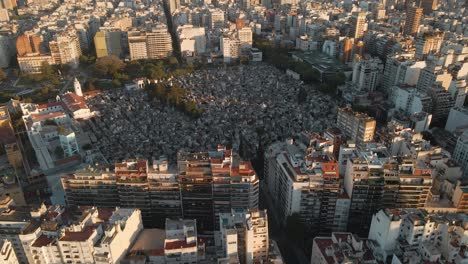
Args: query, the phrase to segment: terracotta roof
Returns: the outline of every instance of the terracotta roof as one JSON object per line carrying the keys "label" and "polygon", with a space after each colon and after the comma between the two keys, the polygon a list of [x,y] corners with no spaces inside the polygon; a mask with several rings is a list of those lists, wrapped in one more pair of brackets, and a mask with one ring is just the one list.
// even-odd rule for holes
{"label": "terracotta roof", "polygon": [[111,216],[112,216],[115,211],[115,209],[109,208],[98,208],[98,218],[105,222],[107,222]]}
{"label": "terracotta roof", "polygon": [[41,109],[39,110],[45,109],[56,106],[62,106],[63,108],[63,104],[62,102],[54,101],[52,102],[45,103],[43,104],[39,104],[37,107],[37,109]]}
{"label": "terracotta roof", "polygon": [[189,244],[185,242],[187,241],[174,241],[172,242],[166,242],[165,245],[165,249],[168,250],[183,248],[195,247],[196,245],[196,243],[191,243]]}
{"label": "terracotta roof", "polygon": [[41,247],[49,245],[53,240],[53,238],[51,238],[45,235],[41,235],[36,239],[32,245],[32,247]]}
{"label": "terracotta roof", "polygon": [[95,231],[96,227],[92,226],[86,226],[88,227],[84,227],[83,231],[79,232],[74,232],[66,231],[64,236],[61,239],[60,237],[60,241],[73,241],[80,242],[87,241]]}
{"label": "terracotta roof", "polygon": [[81,109],[88,109],[88,107],[84,98],[79,96],[74,93],[67,93],[63,95],[62,94],[61,98],[63,102],[64,102],[66,106],[70,111],[74,112]]}
{"label": "terracotta roof", "polygon": [[32,122],[38,122],[42,121],[59,117],[64,116],[65,116],[65,113],[61,112],[51,112],[53,113],[41,114],[31,114],[31,118]]}

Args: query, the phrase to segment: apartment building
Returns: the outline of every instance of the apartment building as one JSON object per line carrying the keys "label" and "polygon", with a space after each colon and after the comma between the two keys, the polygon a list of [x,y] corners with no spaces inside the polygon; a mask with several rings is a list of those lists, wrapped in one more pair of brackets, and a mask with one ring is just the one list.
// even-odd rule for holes
{"label": "apartment building", "polygon": [[427,165],[423,160],[396,158],[391,158],[386,148],[382,146],[378,147],[369,145],[361,150],[356,149],[354,154],[348,155],[347,161],[339,160],[346,163],[346,168],[344,180],[344,188],[351,199],[348,228],[352,232],[363,234],[369,229],[369,225],[373,214],[379,210],[386,207],[391,208],[423,208],[428,200],[429,192],[432,187],[432,168]]}
{"label": "apartment building", "polygon": [[[62,177],[62,184],[65,190],[67,203],[73,205],[118,206],[128,208],[141,208],[144,223],[150,227],[163,227],[165,218],[177,219],[182,217],[186,219],[197,219],[198,228],[202,233],[207,232],[212,235],[214,230],[219,226],[217,214],[235,209],[254,209],[258,207],[259,180],[250,163],[242,160],[239,156],[221,145],[216,151],[197,153],[190,153],[182,152],[178,154],[178,169],[168,168],[167,158],[162,157],[158,160],[154,160],[150,166],[148,160],[128,160],[115,164],[115,170],[90,168]],[[103,195],[108,199],[102,199]]]}
{"label": "apartment building", "polygon": [[423,10],[424,9],[413,6],[411,6],[407,8],[406,13],[406,18],[404,27],[403,32],[406,35],[414,35],[418,33],[421,20],[423,14]]}
{"label": "apartment building", "polygon": [[130,55],[130,59],[133,60],[147,59],[147,46],[146,42],[147,38],[145,33],[140,31],[129,31],[128,34],[129,49]]}
{"label": "apartment building", "polygon": [[0,262],[6,264],[15,264],[19,263],[19,261],[13,249],[12,245],[10,241],[6,239],[2,239],[1,241],[0,239]]}
{"label": "apartment building", "polygon": [[[41,234],[32,242],[29,253],[35,261],[35,263],[120,263],[126,254],[129,247],[143,228],[140,211],[137,209],[123,209],[119,208],[109,209],[103,209],[92,207],[84,208],[78,208],[77,212],[71,209],[52,206],[43,212],[47,217],[42,220],[42,227]],[[78,220],[74,220],[73,216],[76,216]]]}
{"label": "apartment building", "polygon": [[349,36],[355,39],[359,39],[363,37],[364,33],[367,29],[367,25],[366,20],[367,13],[365,12],[354,12],[352,17],[351,18],[351,23],[352,27],[351,28],[350,34]]}
{"label": "apartment building", "polygon": [[215,29],[219,29],[224,27],[224,19],[225,21],[224,15],[224,11],[223,11],[219,9],[210,9],[209,12],[209,27],[211,30]]}
{"label": "apartment building", "polygon": [[415,43],[416,47],[415,58],[419,60],[423,60],[426,59],[427,55],[431,53],[437,53],[440,51],[445,34],[444,32],[429,32],[421,35],[422,36],[417,37]]}
{"label": "apartment building", "polygon": [[311,264],[333,264],[337,263],[362,264],[375,264],[380,263],[373,255],[373,242],[369,240],[361,238],[354,234],[346,232],[333,232],[330,237],[316,237],[314,238],[312,247]]}
{"label": "apartment building", "polygon": [[268,220],[266,210],[234,210],[230,213],[223,213],[219,214],[220,222],[218,244],[220,258],[218,260],[219,263],[240,263],[244,264],[265,263],[268,259],[269,249]]}
{"label": "apartment building", "polygon": [[462,167],[464,174],[464,175],[468,175],[468,131],[465,131],[457,140],[454,152],[453,153],[453,159]]}
{"label": "apartment building", "polygon": [[344,108],[339,108],[338,111],[337,122],[337,126],[349,139],[353,140],[358,144],[362,144],[373,140],[376,126],[376,121],[371,117],[364,113],[354,112],[351,108],[348,107]]}
{"label": "apartment building", "polygon": [[376,213],[373,217],[369,234],[369,239],[375,242],[374,254],[381,261],[388,261],[392,260],[392,263],[420,263],[433,262],[463,263],[467,261],[468,257],[464,252],[463,248],[468,239],[468,234],[466,230],[466,215],[453,213],[428,213],[427,211],[419,209],[384,209]]}
{"label": "apartment building", "polygon": [[240,47],[241,43],[237,36],[232,32],[225,36],[224,35],[220,37],[220,49],[223,54],[223,60],[225,63],[229,63],[239,58],[241,51],[240,52]]}
{"label": "apartment building", "polygon": [[393,86],[397,85],[407,85],[412,86],[417,84],[418,82],[421,71],[426,67],[427,63],[424,61],[415,61],[413,56],[406,55],[395,55],[388,57],[385,65],[383,81],[383,89],[388,93]]}
{"label": "apartment building", "polygon": [[163,25],[158,25],[151,30],[151,31],[146,33],[147,39],[147,55],[149,59],[156,59],[165,58],[172,54],[172,40],[170,35],[167,29],[167,26]]}
{"label": "apartment building", "polygon": [[42,67],[45,63],[50,64],[48,65],[53,65],[55,62],[52,56],[50,55],[32,54],[28,54],[24,56],[18,56],[17,58],[20,69],[22,73],[29,74],[34,74],[41,73]]}
{"label": "apartment building", "polygon": [[445,90],[448,90],[450,86],[453,77],[447,70],[442,67],[435,65],[431,63],[425,67],[421,70],[418,81],[416,87],[418,91],[426,92],[435,85],[438,85]]}
{"label": "apartment building", "polygon": [[145,229],[141,231],[132,245],[127,254],[121,263],[127,264],[134,263],[147,263],[170,264],[201,263],[205,263],[205,243],[198,237],[196,220],[181,219],[177,220],[171,219],[165,219],[165,228],[161,229]]}
{"label": "apartment building", "polygon": [[353,69],[352,82],[359,90],[363,91],[367,91],[371,92],[375,90],[378,85],[380,85],[381,76],[383,72],[383,64],[381,60],[377,58],[372,58],[374,59],[364,60],[357,62],[353,65]]}
{"label": "apartment building", "polygon": [[250,162],[241,160],[238,154],[231,151],[222,146],[218,146],[217,151],[196,153],[179,152],[177,160],[178,172],[178,179],[180,188],[183,213],[184,219],[197,219],[198,229],[209,234],[211,230],[217,229],[219,225],[218,213],[229,212],[233,209],[258,209],[259,180]]}
{"label": "apartment building", "polygon": [[205,32],[205,27],[195,27],[191,25],[185,25],[177,27],[177,32],[179,40],[180,40],[181,52],[185,53],[198,54],[203,54],[206,50],[206,41],[207,43]]}
{"label": "apartment building", "polygon": [[54,40],[49,42],[50,52],[55,64],[68,64],[76,68],[79,64],[79,60],[81,53],[80,41],[78,36],[75,30],[70,30],[54,37]]}
{"label": "apartment building", "polygon": [[89,205],[101,207],[114,207],[119,206],[129,208],[140,208],[144,223],[149,227],[160,227],[164,226],[164,219],[168,217],[176,219],[181,217],[182,209],[181,209],[179,185],[176,178],[177,172],[167,167],[167,159],[163,158],[154,161],[150,167],[147,160],[129,160],[115,164],[115,170],[111,171],[106,168],[99,168],[89,167],[78,171],[73,174],[64,176],[61,180],[66,196],[67,204],[71,206],[85,205]]}
{"label": "apartment building", "polygon": [[199,263],[204,257],[204,244],[198,240],[196,220],[174,220],[166,219],[165,230],[164,250],[165,262],[177,264],[188,263],[192,264]]}
{"label": "apartment building", "polygon": [[[343,218],[334,218],[338,210],[346,215],[348,208],[342,208],[347,206],[346,196],[342,196],[339,182],[338,163],[333,156],[333,143],[318,135],[305,135],[303,140],[290,140],[273,144],[265,151],[265,180],[268,191],[280,220],[281,224],[285,224],[289,215],[298,214],[310,233],[328,233],[332,231],[340,231],[345,224],[341,223],[348,220]],[[338,199],[341,206],[336,207]],[[329,221],[333,218],[337,221]]]}

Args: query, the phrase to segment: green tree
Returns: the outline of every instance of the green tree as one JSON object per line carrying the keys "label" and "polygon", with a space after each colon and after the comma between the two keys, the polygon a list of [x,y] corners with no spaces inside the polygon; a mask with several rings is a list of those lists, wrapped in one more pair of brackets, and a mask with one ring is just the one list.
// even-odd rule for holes
{"label": "green tree", "polygon": [[177,65],[179,63],[177,59],[178,58],[173,57],[169,57],[168,59],[168,63],[171,65]]}
{"label": "green tree", "polygon": [[125,66],[125,63],[116,56],[112,55],[111,56],[107,56],[99,58],[96,62],[94,66],[96,74],[100,76],[105,76],[109,77],[123,70]]}
{"label": "green tree", "polygon": [[55,72],[54,68],[47,62],[43,62],[41,65],[41,74],[43,79],[47,79],[52,78]]}
{"label": "green tree", "polygon": [[2,71],[4,70],[0,68],[0,81],[2,81],[6,80],[7,77],[4,71]]}
{"label": "green tree", "polygon": [[122,84],[120,80],[116,79],[113,79],[111,83],[113,87],[118,88],[118,87],[122,87]]}

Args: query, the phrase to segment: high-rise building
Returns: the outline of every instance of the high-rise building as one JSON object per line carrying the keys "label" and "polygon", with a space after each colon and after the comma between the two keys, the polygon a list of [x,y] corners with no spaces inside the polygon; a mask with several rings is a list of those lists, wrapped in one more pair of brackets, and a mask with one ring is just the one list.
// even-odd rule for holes
{"label": "high-rise building", "polygon": [[365,235],[369,228],[373,214],[379,210],[386,207],[391,208],[424,208],[428,199],[429,191],[432,186],[432,168],[430,167],[421,160],[396,158],[396,159],[390,158],[390,154],[385,146],[369,144],[361,150],[356,149],[354,153],[339,161],[346,163],[344,182],[345,189],[351,200],[349,215],[348,230],[360,234]]}
{"label": "high-rise building", "polygon": [[68,64],[76,68],[79,64],[79,59],[81,55],[80,41],[78,36],[75,31],[71,31],[66,34],[60,35],[55,37],[54,40],[49,42],[49,46],[51,51],[51,55],[54,60],[54,64]]}
{"label": "high-rise building", "polygon": [[171,14],[171,15],[175,13],[177,9],[180,9],[180,0],[169,0],[169,10]]}
{"label": "high-rise building", "polygon": [[177,160],[178,168],[178,179],[180,186],[181,197],[183,212],[183,217],[187,219],[197,219],[197,223],[200,231],[209,234],[219,227],[219,214],[229,212],[233,209],[254,209],[258,208],[259,180],[250,163],[242,160],[238,155],[220,145],[217,152],[188,153],[179,151]]}
{"label": "high-rise building", "polygon": [[146,160],[130,160],[115,164],[115,172],[90,168],[79,171],[74,174],[62,177],[62,182],[66,195],[67,204],[72,206],[83,205],[90,205],[106,207],[112,207],[119,206],[127,208],[141,208],[143,220],[147,226],[162,227],[166,218],[177,219],[183,217],[187,219],[196,219],[200,231],[204,234],[213,234],[214,229],[219,227],[217,215],[224,212],[229,212],[233,209],[257,209],[258,205],[259,180],[251,164],[240,159],[238,155],[220,146],[217,151],[200,153],[189,153],[181,152],[178,156],[178,170],[168,169],[167,159],[163,157],[153,162],[151,167]]}
{"label": "high-rise building", "polygon": [[223,58],[224,62],[229,63],[239,58],[240,52],[240,47],[241,43],[239,39],[235,36],[231,34],[227,36],[221,36],[220,39],[220,49],[223,53]]}
{"label": "high-rise building", "polygon": [[426,59],[427,55],[431,53],[437,53],[440,51],[445,34],[444,32],[432,32],[430,33],[425,33],[420,36],[419,35],[416,39],[416,47],[415,58],[421,60],[422,60]]}
{"label": "high-rise building", "polygon": [[[74,224],[65,222],[59,217],[54,217],[52,213],[48,216],[51,222],[62,227],[55,231],[50,223],[46,222],[42,224],[43,231],[39,237],[33,242],[30,248],[30,253],[33,259],[37,262],[49,264],[56,263],[71,263],[75,262],[88,263],[119,263],[125,256],[129,247],[143,228],[140,211],[137,209],[124,209],[120,208],[108,209],[93,208],[89,209],[84,209],[82,214],[77,216],[79,220]],[[60,208],[54,212],[59,216],[62,216],[66,209]]]}
{"label": "high-rise building", "polygon": [[154,59],[165,58],[172,54],[172,42],[171,37],[165,25],[158,25],[149,32],[147,32],[147,51],[149,59]]}
{"label": "high-rise building", "polygon": [[132,60],[147,59],[147,52],[146,35],[144,32],[136,31],[131,31],[129,32],[128,33],[128,38],[130,55],[130,59]]}
{"label": "high-rise building", "polygon": [[213,9],[209,11],[209,28],[212,29],[216,29],[223,28],[224,26],[224,13],[222,10],[218,9]]}
{"label": "high-rise building", "polygon": [[352,61],[354,59],[353,58],[354,38],[350,38],[346,37],[340,42],[341,46],[340,51],[340,61],[343,63],[347,63]]}
{"label": "high-rise building", "polygon": [[443,88],[439,85],[432,85],[427,92],[430,97],[431,97],[432,101],[432,107],[430,112],[433,116],[432,118],[432,122],[441,127],[444,127],[447,121],[448,116],[452,107],[454,107],[454,102],[449,92]]}
{"label": "high-rise building", "polygon": [[421,72],[427,65],[425,61],[416,61],[412,58],[401,55],[397,55],[388,57],[385,66],[384,74],[383,79],[383,90],[389,94],[391,88],[396,85],[403,85],[403,84],[412,86],[417,84]]}
{"label": "high-rise building", "polygon": [[359,39],[363,37],[364,33],[367,29],[366,16],[368,15],[364,12],[355,12],[352,17],[351,20],[351,29],[350,34],[349,36],[355,39]]}
{"label": "high-rise building", "polygon": [[453,213],[432,213],[419,209],[412,208],[408,209],[385,209],[375,213],[372,219],[371,227],[368,238],[374,242],[373,252],[377,259],[382,262],[391,261],[391,263],[415,263],[436,262],[441,259],[450,263],[462,263],[468,259],[467,255],[459,253],[463,243],[458,241],[466,241],[467,237],[465,225],[466,223],[466,215]]}
{"label": "high-rise building", "polygon": [[373,140],[376,126],[376,121],[371,117],[364,113],[353,112],[351,108],[338,108],[337,127],[349,138],[353,140],[358,144],[369,142]]}
{"label": "high-rise building", "polygon": [[456,107],[463,107],[468,91],[468,86],[466,80],[465,80],[461,78],[459,79],[453,79],[449,87],[448,92],[450,93]]}
{"label": "high-rise building", "polygon": [[437,10],[438,4],[438,0],[419,0],[418,2],[417,0],[417,5],[423,8],[423,12],[425,15],[429,15],[435,10]]}
{"label": "high-rise building", "polygon": [[[347,225],[339,222],[346,219],[335,219],[336,211],[346,205],[346,201],[341,201],[340,206],[335,205],[341,196],[337,161],[333,158],[333,145],[330,141],[315,134],[313,135],[304,135],[302,139],[295,141],[291,139],[286,142],[279,142],[271,145],[265,152],[265,181],[268,188],[268,192],[276,209],[281,224],[286,224],[288,217],[297,214],[306,227],[308,231],[315,234],[328,233],[332,231],[342,231],[341,227]],[[342,211],[347,211],[347,207]],[[333,219],[338,221],[329,221]]]}
{"label": "high-rise building", "polygon": [[445,69],[439,66],[434,65],[433,63],[429,63],[428,65],[421,70],[418,81],[416,86],[417,90],[425,92],[429,92],[430,89],[435,85],[439,85],[443,90],[448,90],[451,84],[453,78],[451,74]]}
{"label": "high-rise building", "polygon": [[268,219],[266,210],[256,210],[234,210],[230,213],[223,213],[219,214],[220,222],[219,242],[222,256],[218,261],[222,263],[240,263],[245,264],[262,263],[266,263],[268,259],[269,249]]}
{"label": "high-rise building", "polygon": [[113,56],[121,57],[123,52],[123,48],[121,43],[123,35],[119,29],[104,29],[97,32],[94,37],[94,40],[96,52],[96,56],[99,58],[101,57],[115,55]]}
{"label": "high-rise building", "polygon": [[240,47],[242,50],[249,49],[252,47],[253,39],[252,34],[253,36],[252,30],[253,29],[249,27],[245,27],[237,30],[237,35],[240,42]]}
{"label": "high-rise building", "polygon": [[407,8],[406,15],[405,25],[403,31],[404,35],[415,35],[419,32],[419,28],[423,13],[423,10],[424,9],[412,6]]}
{"label": "high-rise building", "polygon": [[27,54],[29,55],[22,56],[18,56],[17,58],[19,66],[20,69],[22,73],[29,74],[34,74],[41,73],[42,67],[45,63],[51,65],[55,64],[55,61],[51,55],[31,54]]}
{"label": "high-rise building", "polygon": [[12,243],[8,240],[7,239],[3,239],[1,240],[0,241],[0,262],[6,264],[15,264],[19,263],[19,261],[13,249]]}
{"label": "high-rise building", "polygon": [[166,217],[177,219],[181,217],[180,193],[176,177],[176,172],[167,169],[167,159],[154,160],[151,167],[146,160],[130,160],[115,164],[115,173],[108,170],[101,170],[96,168],[80,170],[73,174],[62,177],[62,184],[66,194],[67,204],[71,206],[88,205],[103,207],[114,207],[119,206],[131,208],[139,208],[142,212],[142,218],[146,225],[150,227],[162,227]]}
{"label": "high-rise building", "polygon": [[105,31],[100,31],[96,33],[94,37],[94,42],[96,53],[97,58],[108,56],[107,46],[106,41],[106,35]]}
{"label": "high-rise building", "polygon": [[14,57],[16,53],[15,42],[16,34],[15,34],[11,31],[5,31],[7,30],[0,32],[0,67],[4,68],[8,68],[9,67],[13,57]]}
{"label": "high-rise building", "polygon": [[380,83],[381,76],[383,72],[383,64],[381,60],[377,58],[374,58],[369,60],[364,60],[354,63],[353,70],[352,81],[356,86],[359,90],[371,92],[375,90]]}
{"label": "high-rise building", "polygon": [[457,140],[457,141],[453,155],[453,159],[462,167],[464,174],[464,175],[468,175],[468,131],[465,131]]}
{"label": "high-rise building", "polygon": [[22,56],[33,53],[41,53],[42,48],[41,46],[43,41],[41,36],[28,34],[24,34],[24,35],[19,36],[16,41],[16,48],[18,56]]}
{"label": "high-rise building", "polygon": [[17,1],[15,0],[0,0],[0,8],[6,9],[10,9],[9,10],[16,8],[14,7],[17,7]]}
{"label": "high-rise building", "polygon": [[187,52],[197,54],[203,54],[206,50],[206,41],[207,43],[205,32],[205,27],[194,27],[190,25],[186,25],[178,27],[177,31],[180,42],[181,52]]}

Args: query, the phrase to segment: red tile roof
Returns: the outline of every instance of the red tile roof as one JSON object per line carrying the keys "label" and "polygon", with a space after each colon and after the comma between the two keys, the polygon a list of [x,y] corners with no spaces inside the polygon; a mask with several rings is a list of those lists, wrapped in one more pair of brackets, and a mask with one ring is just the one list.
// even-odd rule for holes
{"label": "red tile roof", "polygon": [[63,103],[58,101],[54,101],[46,103],[42,104],[39,104],[36,108],[40,110],[45,109],[56,106],[62,106],[63,108]]}
{"label": "red tile roof", "polygon": [[45,235],[41,235],[33,242],[32,247],[41,247],[49,245],[53,240],[53,238],[51,238]]}
{"label": "red tile roof", "polygon": [[73,241],[80,242],[87,241],[95,231],[96,229],[96,227],[92,226],[86,226],[88,227],[84,227],[83,231],[79,232],[74,232],[66,231],[64,236],[60,238],[60,241]]}
{"label": "red tile roof", "polygon": [[115,211],[115,209],[109,208],[99,208],[98,211],[98,218],[105,222],[107,222],[111,216],[112,216]]}
{"label": "red tile roof", "polygon": [[165,245],[165,249],[168,250],[183,248],[195,247],[196,245],[196,243],[191,243],[189,244],[185,242],[187,241],[174,241],[172,242],[166,242]]}

